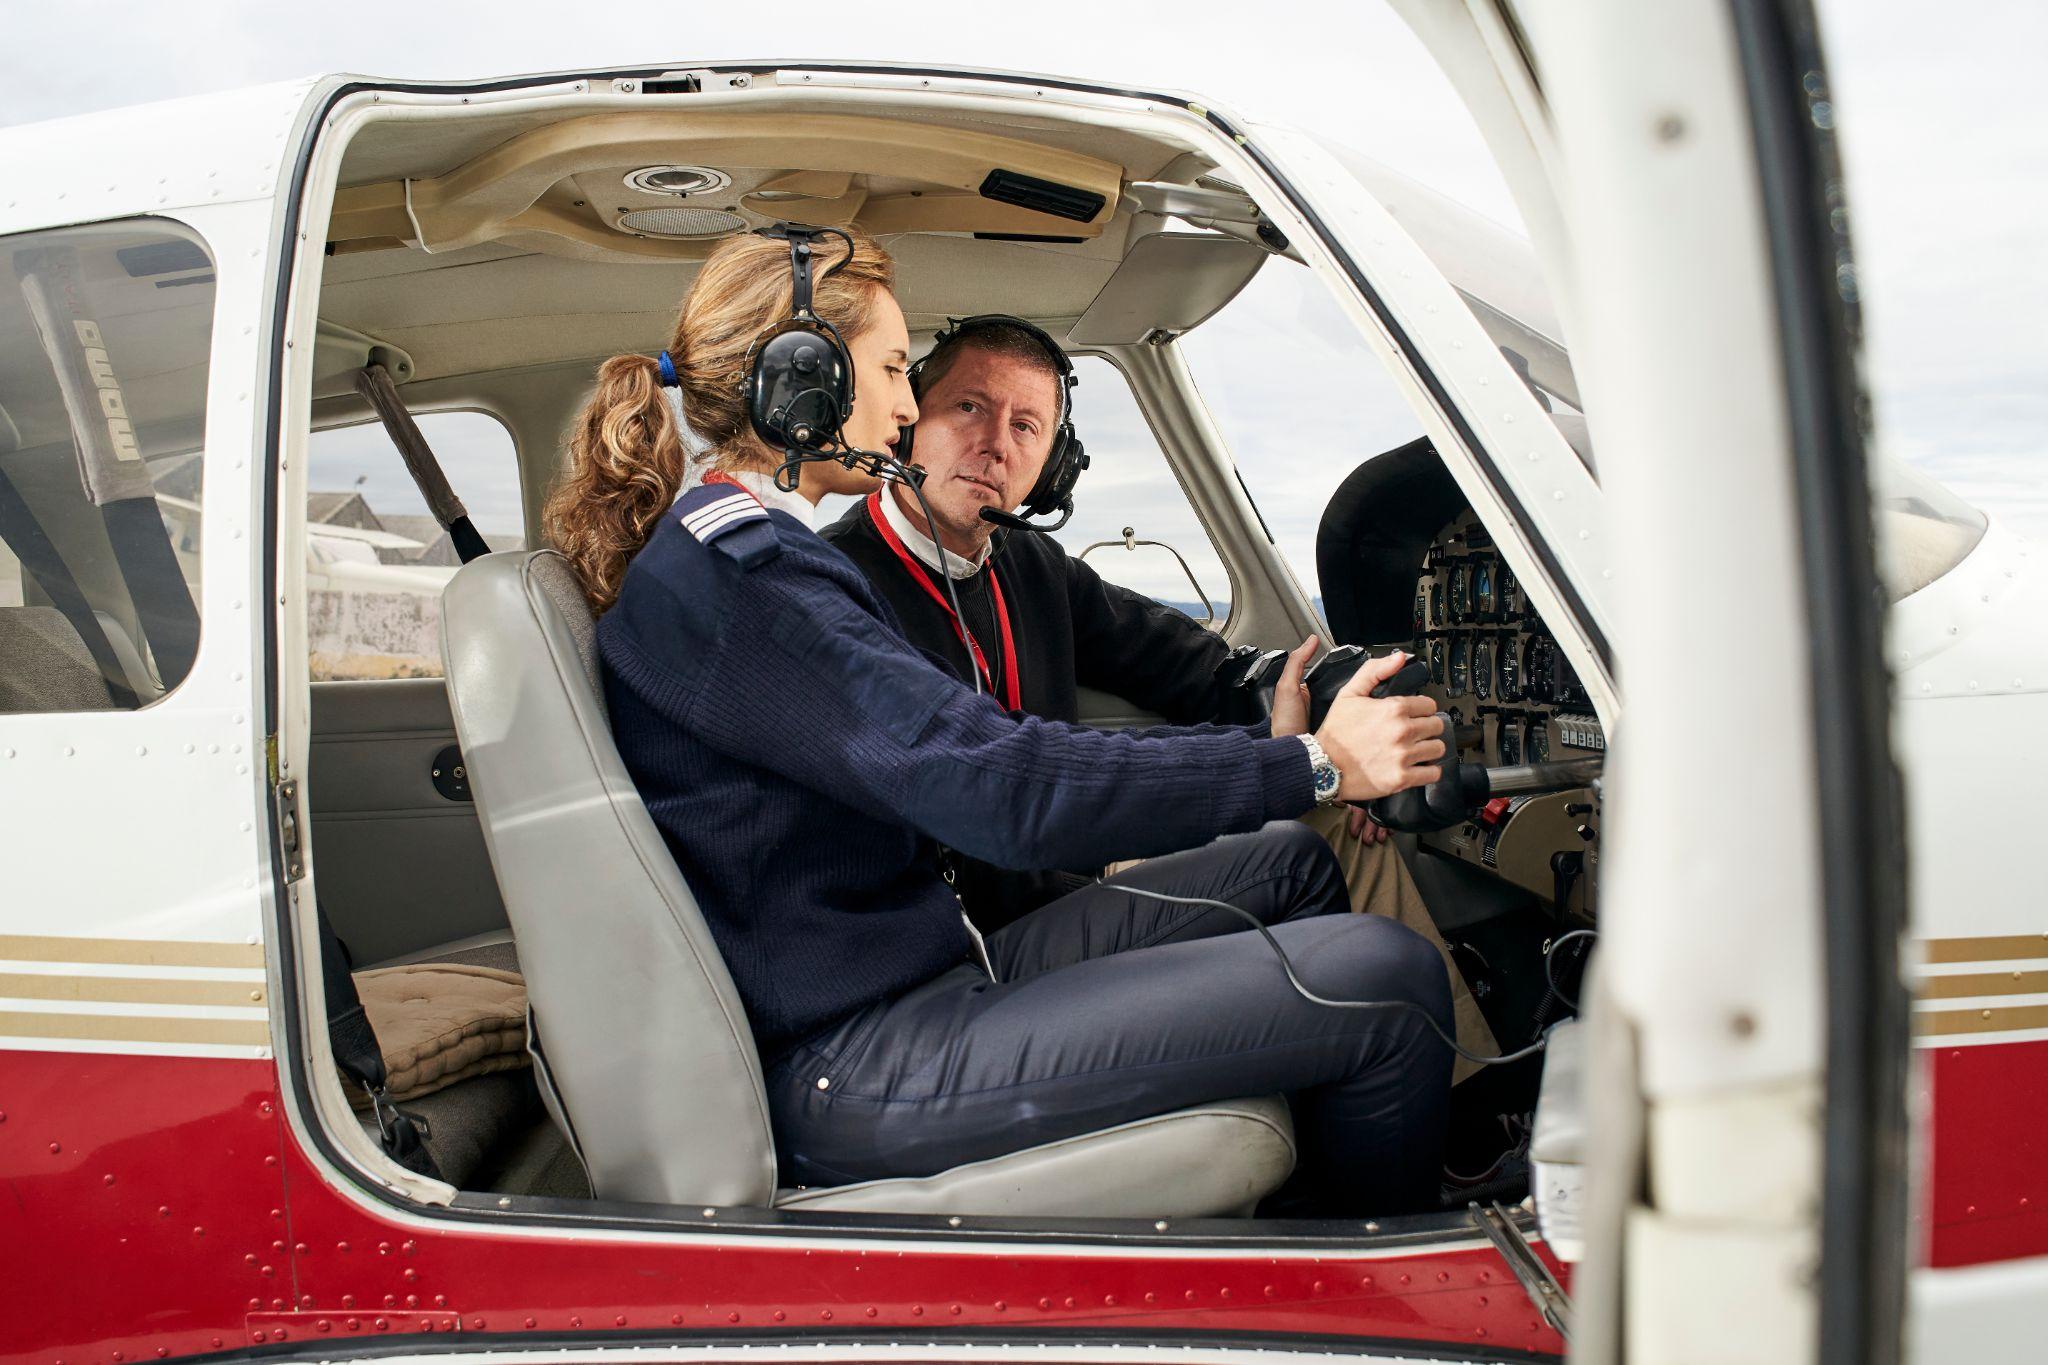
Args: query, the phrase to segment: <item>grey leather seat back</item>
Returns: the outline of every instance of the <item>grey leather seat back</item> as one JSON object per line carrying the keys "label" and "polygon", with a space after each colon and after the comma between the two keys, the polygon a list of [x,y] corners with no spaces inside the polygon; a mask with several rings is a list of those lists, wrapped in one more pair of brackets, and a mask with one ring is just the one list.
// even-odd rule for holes
{"label": "grey leather seat back", "polygon": [[555,1091],[598,1197],[670,1204],[769,1205],[775,1196],[774,1152],[760,1065],[741,1002],[701,914],[613,746],[599,682],[593,619],[566,560],[551,551],[494,553],[463,566],[443,591],[442,634],[451,709],[487,844],[526,976],[537,1036],[552,1063],[543,1079]]}

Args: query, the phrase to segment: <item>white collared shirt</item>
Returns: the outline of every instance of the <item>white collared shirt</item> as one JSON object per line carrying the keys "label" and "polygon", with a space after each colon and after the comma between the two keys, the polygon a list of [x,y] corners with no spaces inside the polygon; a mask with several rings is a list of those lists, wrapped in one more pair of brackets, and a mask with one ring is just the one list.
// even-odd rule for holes
{"label": "white collared shirt", "polygon": [[795,492],[786,492],[775,484],[772,472],[744,470],[730,473],[730,477],[755,496],[766,509],[784,511],[795,517],[807,528],[813,529],[815,506],[810,500]]}
{"label": "white collared shirt", "polygon": [[[906,547],[925,565],[935,570],[939,568],[938,547],[932,539],[917,528],[899,501],[900,496],[893,487],[885,489],[879,500],[884,517]],[[979,553],[971,562],[949,550],[945,558],[946,572],[955,580],[971,577],[986,563],[992,544],[985,540]]]}

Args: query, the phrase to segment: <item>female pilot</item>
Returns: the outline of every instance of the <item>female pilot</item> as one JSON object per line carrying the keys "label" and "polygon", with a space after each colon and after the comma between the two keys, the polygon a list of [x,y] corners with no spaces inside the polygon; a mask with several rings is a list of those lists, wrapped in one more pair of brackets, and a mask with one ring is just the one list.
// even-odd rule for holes
{"label": "female pilot", "polygon": [[[1337,1215],[1435,1208],[1450,1074],[1448,985],[1438,953],[1418,935],[1385,918],[1352,916],[1328,847],[1292,820],[1323,799],[1363,800],[1435,779],[1444,747],[1426,701],[1365,696],[1400,660],[1367,665],[1310,738],[1297,686],[1307,649],[1291,658],[1272,732],[1225,726],[1110,734],[1005,712],[910,647],[860,571],[809,529],[812,506],[825,493],[865,493],[874,480],[829,461],[804,465],[793,495],[770,477],[783,458],[753,435],[746,398],[750,346],[792,313],[791,244],[755,234],[724,242],[699,269],[662,360],[620,355],[603,363],[546,514],[551,541],[571,559],[596,610],[606,696],[619,750],[706,917],[751,1018],[785,1177],[811,1186],[926,1173],[1195,1104],[1281,1091],[1294,1099],[1302,1188]],[[855,383],[846,446],[887,451],[917,414],[905,375],[910,345],[887,254],[861,233],[817,240],[813,307],[848,343]],[[1014,869],[1150,861],[1061,899],[977,944],[941,872],[946,848]],[[1229,901],[1267,923],[1309,989],[1327,998],[1389,1002],[1385,1008],[1331,1009],[1296,992],[1268,944],[1223,911],[1142,897],[1140,890]],[[686,480],[684,443],[661,383],[673,372],[710,481],[737,485],[675,501]]]}

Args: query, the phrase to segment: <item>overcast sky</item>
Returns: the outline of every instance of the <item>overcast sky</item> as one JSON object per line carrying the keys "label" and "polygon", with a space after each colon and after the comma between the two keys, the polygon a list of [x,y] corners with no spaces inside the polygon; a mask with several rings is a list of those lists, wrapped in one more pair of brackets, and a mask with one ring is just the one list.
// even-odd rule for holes
{"label": "overcast sky", "polygon": [[[904,0],[883,7],[577,3],[424,4],[351,13],[246,0],[176,5],[115,0],[92,5],[12,5],[0,61],[0,124],[328,71],[454,78],[609,65],[702,64],[724,57],[827,56],[953,63],[1051,72],[1207,93],[1247,114],[1308,126],[1510,224],[1516,216],[1475,132],[1421,47],[1391,13],[1374,4],[1044,3],[1016,7]],[[1941,7],[1938,23],[1908,0],[1822,0],[1869,324],[1869,364],[1883,444],[2029,534],[2048,538],[2048,496],[2041,473],[2048,422],[2048,100],[2036,69],[2048,45],[2048,7],[2035,0],[1978,0]]]}

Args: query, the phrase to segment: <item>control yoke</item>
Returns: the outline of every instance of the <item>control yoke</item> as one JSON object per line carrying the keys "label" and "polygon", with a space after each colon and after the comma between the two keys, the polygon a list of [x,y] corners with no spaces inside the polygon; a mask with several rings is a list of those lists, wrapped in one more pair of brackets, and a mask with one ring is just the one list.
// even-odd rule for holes
{"label": "control yoke", "polygon": [[[1448,751],[1438,781],[1369,802],[1366,807],[1374,822],[1395,830],[1416,833],[1446,829],[1469,820],[1475,810],[1492,797],[1567,791],[1585,787],[1602,773],[1602,758],[1589,757],[1558,762],[1490,768],[1456,759],[1458,733],[1455,717],[1440,711]],[[1335,697],[1369,656],[1358,645],[1344,645],[1330,651],[1310,669],[1303,680],[1310,693],[1310,730],[1319,730]],[[1395,675],[1376,686],[1371,695],[1379,697],[1420,695],[1429,678],[1428,665],[1413,657]]]}

